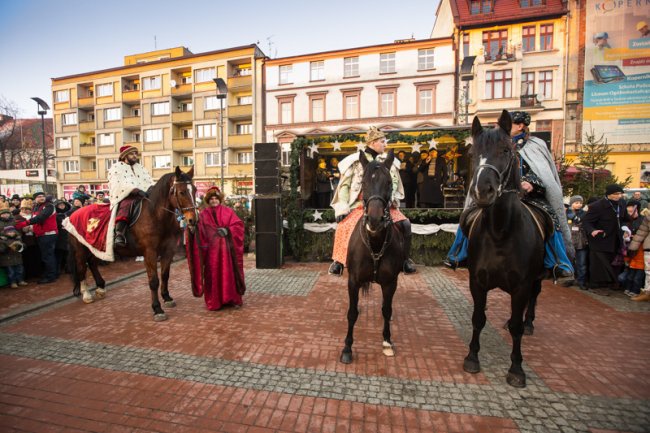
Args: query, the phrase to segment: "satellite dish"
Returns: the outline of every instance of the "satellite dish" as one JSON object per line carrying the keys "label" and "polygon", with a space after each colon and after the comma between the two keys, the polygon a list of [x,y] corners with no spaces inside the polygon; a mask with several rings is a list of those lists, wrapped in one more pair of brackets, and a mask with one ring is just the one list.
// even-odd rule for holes
{"label": "satellite dish", "polygon": [[175,87],[177,86],[177,82],[174,80],[170,80],[170,85],[171,87]]}

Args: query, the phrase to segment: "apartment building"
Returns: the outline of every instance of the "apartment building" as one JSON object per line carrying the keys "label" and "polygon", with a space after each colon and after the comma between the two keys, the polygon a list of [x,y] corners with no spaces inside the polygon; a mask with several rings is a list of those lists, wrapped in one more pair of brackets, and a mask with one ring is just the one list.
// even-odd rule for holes
{"label": "apartment building", "polygon": [[[252,192],[253,160],[252,144],[263,139],[263,54],[255,44],[195,54],[182,47],[125,56],[123,66],[61,77],[52,79],[54,130],[59,189],[58,195],[67,197],[82,183],[91,192],[107,189],[107,171],[117,160],[120,147],[128,143],[141,150],[141,161],[156,179],[179,165],[185,172],[194,165],[195,183],[200,194],[212,184],[219,184],[221,171],[221,149],[219,121],[223,101],[223,120],[224,176],[226,193]],[[227,99],[217,99],[214,78],[223,78],[228,86]]]}
{"label": "apartment building", "polygon": [[[265,65],[266,87],[266,141],[282,143],[283,165],[289,165],[290,143],[299,135],[310,133],[341,133],[365,131],[373,125],[385,130],[392,129],[421,128],[452,125],[454,102],[454,61],[451,37],[434,39],[397,41],[393,43],[307,54],[267,60]],[[356,150],[354,143],[343,143],[337,154],[346,154]],[[322,145],[321,150],[334,151],[327,145]]]}
{"label": "apartment building", "polygon": [[469,123],[476,114],[485,122],[495,122],[502,110],[525,110],[532,115],[531,131],[550,142],[554,155],[562,154],[565,138],[565,107],[568,21],[566,2],[556,0],[442,0],[436,14],[436,20],[431,34],[432,38],[453,37],[457,48],[456,61],[459,76],[457,118],[459,124]]}

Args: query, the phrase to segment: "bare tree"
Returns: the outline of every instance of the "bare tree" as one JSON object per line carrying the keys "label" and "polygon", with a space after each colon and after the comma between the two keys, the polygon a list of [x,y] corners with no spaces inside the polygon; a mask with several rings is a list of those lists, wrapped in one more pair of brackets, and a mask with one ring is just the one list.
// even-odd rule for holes
{"label": "bare tree", "polygon": [[0,94],[0,170],[4,170],[8,169],[8,150],[16,131],[17,119],[16,121],[19,111],[17,105]]}

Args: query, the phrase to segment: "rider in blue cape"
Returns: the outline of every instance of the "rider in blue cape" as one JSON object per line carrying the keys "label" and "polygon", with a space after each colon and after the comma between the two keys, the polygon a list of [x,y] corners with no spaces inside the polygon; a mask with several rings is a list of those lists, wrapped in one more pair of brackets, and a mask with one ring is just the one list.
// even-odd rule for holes
{"label": "rider in blue cape", "polygon": [[[521,178],[521,189],[524,194],[522,200],[547,211],[553,220],[555,229],[552,236],[545,241],[544,267],[553,271],[554,279],[563,282],[573,280],[573,268],[569,257],[574,255],[574,250],[563,204],[563,193],[556,167],[551,153],[543,140],[530,135],[528,128],[531,121],[530,115],[526,112],[520,111],[511,112],[512,120],[512,129],[510,133],[514,145],[518,152]],[[446,266],[454,269],[467,258],[467,248],[468,240],[458,227],[455,240],[444,262]],[[465,203],[465,208],[474,206],[469,194]]]}

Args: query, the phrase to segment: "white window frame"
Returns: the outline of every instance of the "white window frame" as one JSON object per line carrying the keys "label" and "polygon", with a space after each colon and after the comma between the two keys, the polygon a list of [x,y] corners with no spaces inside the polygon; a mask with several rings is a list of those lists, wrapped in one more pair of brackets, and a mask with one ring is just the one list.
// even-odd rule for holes
{"label": "white window frame", "polygon": [[75,112],[71,112],[73,113],[66,113],[62,114],[62,125],[66,126],[73,125],[77,125],[78,123],[77,113]]}
{"label": "white window frame", "polygon": [[[310,99],[312,119],[309,121],[316,122],[320,122],[325,120],[325,97],[315,97]],[[320,108],[318,111],[315,106],[318,102],[320,104]]]}
{"label": "white window frame", "polygon": [[235,128],[236,132],[236,135],[248,135],[252,134],[253,130],[252,123],[240,123],[242,124],[237,124]]}
{"label": "white window frame", "polygon": [[194,82],[197,83],[209,82],[216,78],[216,67],[209,67],[205,68],[197,69],[194,72]]}
{"label": "white window frame", "polygon": [[418,49],[418,70],[430,70],[435,68],[435,48],[427,48],[423,49]]}
{"label": "white window frame", "polygon": [[321,81],[325,79],[324,70],[324,60],[314,61],[310,62],[310,81]]}
{"label": "white window frame", "polygon": [[160,75],[156,75],[154,76],[142,77],[141,80],[142,87],[143,91],[152,90],[156,90],[161,88],[161,79]]}
{"label": "white window frame", "polygon": [[171,156],[169,155],[154,155],[152,159],[152,165],[154,169],[160,169],[171,168]]}
{"label": "white window frame", "polygon": [[118,159],[105,159],[105,170],[108,171],[112,166],[118,162]]}
{"label": "white window frame", "polygon": [[237,155],[237,163],[240,164],[251,164],[252,162],[252,152],[238,152]]}
{"label": "white window frame", "polygon": [[70,93],[68,89],[64,90],[61,90],[55,91],[55,103],[57,103],[68,102],[70,98]]}
{"label": "white window frame", "polygon": [[[553,87],[554,75],[552,70],[538,71],[538,92],[542,95],[545,100],[553,99]],[[546,80],[545,77],[550,73],[550,80]]]}
{"label": "white window frame", "polygon": [[79,161],[75,160],[66,160],[68,161],[63,161],[64,165],[64,172],[67,173],[79,173]]}
{"label": "white window frame", "polygon": [[281,146],[281,162],[282,166],[290,166],[291,164],[290,158],[291,152],[291,144],[290,142],[288,143],[282,143]]}
{"label": "white window frame", "polygon": [[344,78],[355,77],[359,76],[359,56],[349,57],[344,58]]}
{"label": "white window frame", "polygon": [[253,101],[253,99],[252,95],[246,95],[248,96],[244,96],[238,97],[238,105],[251,105]]}
{"label": "white window frame", "polygon": [[170,113],[170,104],[167,100],[167,102],[163,102],[151,103],[151,115],[154,116],[165,115],[169,115]]}
{"label": "white window frame", "polygon": [[97,134],[97,141],[99,146],[114,146],[115,144],[115,134],[113,133],[101,133]]}
{"label": "white window frame", "polygon": [[194,165],[194,156],[192,155],[182,155],[181,158],[181,165],[184,166],[190,166]]}
{"label": "white window frame", "polygon": [[146,129],[148,130],[144,130],[144,142],[162,142],[163,140],[163,130],[161,129]]}
{"label": "white window frame", "polygon": [[[221,152],[208,152],[206,153],[205,154],[205,166],[208,167],[216,167],[222,165],[220,164]],[[227,165],[225,160],[224,162],[224,166]]]}
{"label": "white window frame", "polygon": [[[395,104],[396,92],[384,92],[380,94],[380,111],[379,116],[384,117],[395,116]],[[387,97],[390,96],[390,100],[388,100],[384,97]]]}
{"label": "white window frame", "polygon": [[380,74],[384,74],[393,73],[396,71],[395,56],[395,52],[390,53],[380,53]]}
{"label": "white window frame", "polygon": [[183,128],[182,130],[181,128],[182,137],[185,139],[190,139],[194,137],[194,129],[192,128]]}
{"label": "white window frame", "polygon": [[215,96],[208,96],[204,98],[204,110],[215,110],[220,109],[220,104],[217,97]]}
{"label": "white window frame", "polygon": [[282,124],[288,124],[292,123],[293,103],[292,101],[284,101],[280,103],[281,114],[280,112],[281,125]]}
{"label": "white window frame", "polygon": [[196,125],[196,138],[199,139],[208,138],[212,138],[216,137],[216,124],[212,123],[206,124]]}
{"label": "white window frame", "polygon": [[112,96],[114,91],[114,87],[113,83],[107,83],[103,84],[99,84],[95,86],[95,92],[96,90],[97,97]]}
{"label": "white window frame", "polygon": [[72,137],[68,136],[69,137],[58,137],[57,140],[57,148],[60,149],[71,149],[72,143]]}
{"label": "white window frame", "polygon": [[121,118],[121,110],[120,106],[115,108],[108,108],[104,110],[104,121],[113,121],[120,120]]}
{"label": "white window frame", "polygon": [[418,91],[418,114],[433,114],[433,89],[426,88],[428,89],[423,89]]}
{"label": "white window frame", "polygon": [[279,84],[291,84],[292,82],[293,69],[291,64],[289,65],[283,65],[279,66]]}

